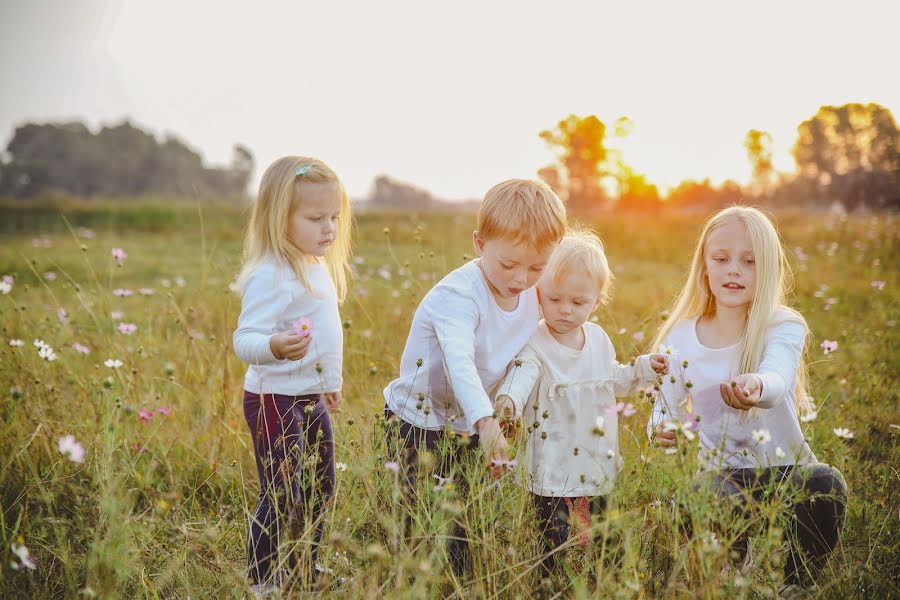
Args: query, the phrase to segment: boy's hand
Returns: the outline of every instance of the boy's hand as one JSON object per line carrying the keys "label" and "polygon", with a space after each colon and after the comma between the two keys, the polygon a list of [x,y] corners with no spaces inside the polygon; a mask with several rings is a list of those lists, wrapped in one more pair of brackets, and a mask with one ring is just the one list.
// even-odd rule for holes
{"label": "boy's hand", "polygon": [[659,375],[663,375],[667,374],[669,370],[668,361],[667,357],[663,354],[652,354],[650,357],[650,364],[652,369]]}
{"label": "boy's hand", "polygon": [[312,334],[299,334],[294,331],[288,330],[272,335],[269,340],[270,349],[277,360],[288,359],[294,361],[299,360],[306,356],[312,338]]}
{"label": "boy's hand", "polygon": [[342,392],[340,391],[325,393],[324,396],[325,406],[329,413],[339,412],[341,410],[342,398]]}
{"label": "boy's hand", "polygon": [[504,395],[498,396],[493,404],[494,411],[496,416],[499,420],[500,427],[507,438],[514,437],[517,431],[518,419],[515,418],[515,408],[511,397]]}
{"label": "boy's hand", "polygon": [[503,466],[494,464],[494,461],[504,462],[508,462],[508,445],[498,422],[494,417],[484,417],[475,424],[475,429],[479,436],[481,446],[484,453],[486,464],[490,467],[492,476],[497,480],[504,474],[505,470]]}
{"label": "boy's hand", "polygon": [[757,374],[742,374],[733,378],[731,382],[720,384],[720,392],[725,403],[734,408],[740,410],[748,410],[754,408],[760,399],[762,390],[762,380]]}
{"label": "boy's hand", "polygon": [[659,423],[656,428],[654,438],[657,445],[666,448],[676,446],[676,432],[673,430],[666,430],[664,427],[665,423]]}

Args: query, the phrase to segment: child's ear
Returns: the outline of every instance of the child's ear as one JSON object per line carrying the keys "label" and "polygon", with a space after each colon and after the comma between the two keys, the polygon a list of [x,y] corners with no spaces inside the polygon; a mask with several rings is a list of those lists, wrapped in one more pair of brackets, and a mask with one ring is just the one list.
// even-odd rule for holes
{"label": "child's ear", "polygon": [[478,256],[481,256],[483,252],[485,243],[484,239],[480,235],[479,231],[475,230],[473,233],[473,243],[475,251]]}

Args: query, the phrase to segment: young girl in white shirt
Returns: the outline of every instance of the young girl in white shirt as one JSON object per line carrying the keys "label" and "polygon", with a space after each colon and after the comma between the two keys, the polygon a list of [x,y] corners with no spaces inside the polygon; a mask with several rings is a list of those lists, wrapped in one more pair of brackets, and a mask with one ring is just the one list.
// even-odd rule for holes
{"label": "young girl in white shirt", "polygon": [[[256,593],[270,594],[286,572],[290,577],[296,566],[294,555],[310,547],[298,574],[305,582],[313,571],[322,532],[324,506],[333,493],[335,478],[333,434],[328,412],[338,409],[341,402],[343,333],[337,304],[345,297],[349,270],[350,236],[350,206],[347,193],[334,171],[321,161],[311,158],[290,156],[275,161],[264,173],[245,239],[243,268],[238,280],[242,290],[242,308],[233,340],[236,354],[250,365],[244,379],[243,410],[252,436],[260,485],[259,501],[250,526],[248,549],[249,577]],[[284,557],[277,556],[285,520],[289,520],[295,530],[311,523],[313,544],[295,540],[297,550]],[[316,457],[314,470],[303,468],[307,452]]]}
{"label": "young girl in white shirt", "polygon": [[[776,482],[802,492],[804,500],[794,504],[790,550],[785,567],[785,585],[806,584],[809,570],[802,562],[818,568],[838,541],[844,517],[846,485],[839,470],[818,462],[805,439],[798,418],[807,409],[806,374],[803,353],[808,330],[803,316],[785,305],[791,274],[778,233],[768,218],[756,208],[734,206],[714,214],[703,228],[693,258],[690,275],[656,341],[676,356],[674,369],[659,390],[647,432],[666,448],[684,442],[678,434],[688,428],[697,430],[701,459],[712,472],[712,483],[717,494],[737,500],[747,492],[758,500],[764,487]],[[746,538],[737,547],[744,554]]]}
{"label": "young girl in white shirt", "polygon": [[622,461],[618,451],[617,428],[618,415],[626,406],[617,403],[616,397],[635,394],[640,387],[653,383],[658,375],[667,373],[667,359],[661,354],[640,356],[628,365],[618,364],[612,342],[601,327],[588,321],[590,314],[607,299],[611,276],[602,244],[597,236],[588,232],[571,232],[564,238],[554,252],[538,284],[543,321],[513,364],[498,393],[496,404],[499,410],[521,417],[527,430],[525,486],[533,496],[545,553],[542,563],[545,575],[549,575],[555,563],[555,549],[564,544],[569,536],[570,512],[579,505],[589,504],[591,513],[599,515],[605,507],[605,497],[611,490]]}

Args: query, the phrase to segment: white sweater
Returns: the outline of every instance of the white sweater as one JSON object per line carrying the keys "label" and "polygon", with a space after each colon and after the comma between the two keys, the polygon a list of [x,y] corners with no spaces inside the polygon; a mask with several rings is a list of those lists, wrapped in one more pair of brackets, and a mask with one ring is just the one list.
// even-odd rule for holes
{"label": "white sweater", "polygon": [[[763,383],[761,399],[758,404],[760,416],[747,420],[753,414],[727,406],[721,396],[719,384],[729,382],[735,373],[738,345],[715,349],[702,346],[696,334],[697,317],[685,320],[674,327],[664,344],[675,348],[676,357],[670,362],[670,376],[663,376],[664,385],[655,402],[648,428],[648,436],[658,424],[674,418],[692,422],[699,416],[700,457],[710,468],[751,468],[809,463],[817,461],[803,435],[795,408],[794,391],[797,369],[807,332],[806,327],[785,311],[778,312],[768,333],[767,344],[757,372]],[[687,414],[683,404],[689,389],[684,385],[688,380],[693,384],[689,391],[692,397],[693,414]],[[753,437],[753,431],[766,432],[772,440],[759,444]],[[682,367],[685,358],[688,362],[687,370]],[[671,375],[676,379],[674,384],[669,381]]]}
{"label": "white sweater", "polygon": [[494,414],[491,399],[493,390],[504,375],[509,364],[536,329],[540,317],[536,289],[530,288],[519,295],[517,308],[507,312],[497,305],[476,259],[448,274],[426,294],[415,313],[400,363],[400,375],[384,389],[384,397],[388,408],[406,422],[423,429],[438,430],[448,426],[458,433],[475,434],[474,425],[479,419]]}
{"label": "white sweater", "polygon": [[[257,267],[244,284],[241,312],[233,339],[234,350],[240,359],[250,364],[244,379],[244,389],[254,393],[271,393],[289,395],[300,395],[339,391],[342,386],[342,360],[343,332],[334,285],[325,266],[320,263],[307,265],[310,285],[318,291],[318,297],[305,288],[288,266],[269,260]],[[312,320],[312,340],[307,355],[299,361],[275,358],[270,347],[270,339],[273,334],[292,329],[292,324],[302,317],[306,317]]]}
{"label": "white sweater", "polygon": [[[522,415],[524,428],[533,427],[526,441],[527,473],[525,487],[537,495],[560,497],[594,496],[606,494],[611,490],[622,461],[618,451],[618,414],[615,410],[616,396],[634,395],[640,387],[651,384],[656,378],[647,355],[639,357],[633,365],[618,365],[613,344],[602,328],[592,323],[584,323],[585,345],[580,351],[560,344],[552,335],[543,321],[518,357],[498,392],[510,396],[515,405],[517,416]],[[598,418],[603,419],[602,428],[598,426]]]}

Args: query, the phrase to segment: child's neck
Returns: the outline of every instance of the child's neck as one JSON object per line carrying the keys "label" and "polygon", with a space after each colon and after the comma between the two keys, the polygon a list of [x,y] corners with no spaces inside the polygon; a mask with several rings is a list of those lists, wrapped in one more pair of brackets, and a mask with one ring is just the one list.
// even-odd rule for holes
{"label": "child's neck", "polygon": [[583,349],[585,344],[586,339],[583,329],[583,324],[565,333],[556,332],[548,323],[547,328],[552,337],[559,343],[562,345],[579,351]]}
{"label": "child's neck", "polygon": [[698,338],[703,345],[712,348],[724,348],[735,344],[739,341],[745,330],[748,313],[747,307],[716,307],[715,312],[700,318],[697,328]]}

